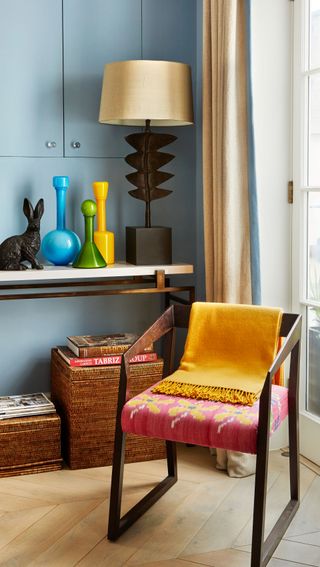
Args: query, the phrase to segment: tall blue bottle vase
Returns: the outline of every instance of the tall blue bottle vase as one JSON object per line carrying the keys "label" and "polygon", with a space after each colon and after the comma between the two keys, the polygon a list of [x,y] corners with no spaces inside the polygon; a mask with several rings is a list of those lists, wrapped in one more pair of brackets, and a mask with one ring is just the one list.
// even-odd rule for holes
{"label": "tall blue bottle vase", "polygon": [[66,193],[69,186],[69,177],[65,176],[53,176],[53,186],[56,191],[57,223],[56,229],[48,232],[42,240],[41,251],[45,258],[54,265],[63,266],[72,263],[79,252],[81,248],[81,243],[79,238],[76,233],[65,228],[66,200]]}

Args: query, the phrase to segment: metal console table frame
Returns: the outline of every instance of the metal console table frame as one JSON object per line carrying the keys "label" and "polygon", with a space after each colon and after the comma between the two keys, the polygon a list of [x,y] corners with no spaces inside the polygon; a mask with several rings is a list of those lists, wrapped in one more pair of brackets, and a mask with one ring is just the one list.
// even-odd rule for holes
{"label": "metal console table frame", "polygon": [[[95,269],[77,269],[70,267],[45,266],[44,270],[8,271],[0,271],[0,300],[12,300],[96,296],[135,294],[164,294],[166,307],[172,301],[184,304],[191,304],[195,298],[195,289],[193,285],[171,285],[169,276],[193,274],[193,266],[189,264],[179,264],[152,266],[136,266],[125,263],[117,263],[105,268]],[[187,292],[187,299],[176,295],[181,292]]]}

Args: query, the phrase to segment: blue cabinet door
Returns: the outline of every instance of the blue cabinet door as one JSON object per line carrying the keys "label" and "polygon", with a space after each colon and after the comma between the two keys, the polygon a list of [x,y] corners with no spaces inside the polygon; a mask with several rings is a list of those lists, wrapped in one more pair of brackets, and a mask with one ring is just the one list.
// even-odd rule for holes
{"label": "blue cabinet door", "polygon": [[1,0],[0,7],[0,61],[1,77],[0,100],[0,156],[56,156],[63,154],[63,129],[62,54],[62,0]]}
{"label": "blue cabinet door", "polygon": [[123,137],[129,132],[129,128],[99,124],[98,120],[104,64],[115,61],[141,58],[141,0],[64,0],[64,76],[65,124],[65,155],[69,157],[120,157],[129,153],[130,149]]}

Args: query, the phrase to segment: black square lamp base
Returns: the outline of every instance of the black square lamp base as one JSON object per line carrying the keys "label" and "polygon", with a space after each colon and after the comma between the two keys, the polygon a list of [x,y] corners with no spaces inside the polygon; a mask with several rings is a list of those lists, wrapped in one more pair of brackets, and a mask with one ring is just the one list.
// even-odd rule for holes
{"label": "black square lamp base", "polygon": [[172,264],[172,232],[171,228],[165,227],[153,227],[149,228],[141,227],[126,227],[126,262],[137,265],[149,265]]}

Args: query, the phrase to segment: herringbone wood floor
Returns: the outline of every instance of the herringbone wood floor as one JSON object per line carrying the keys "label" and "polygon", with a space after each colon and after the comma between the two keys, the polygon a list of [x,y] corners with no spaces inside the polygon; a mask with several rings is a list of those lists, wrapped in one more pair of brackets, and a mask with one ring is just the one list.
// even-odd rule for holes
{"label": "herringbone wood floor", "polygon": [[[0,565],[8,567],[40,566],[47,567],[137,566],[154,567],[193,567],[200,565],[219,567],[248,567],[254,478],[233,479],[214,468],[214,460],[206,449],[195,447],[189,448],[181,446],[179,450],[179,482],[115,544],[105,538],[111,467],[72,471],[68,470],[0,479]],[[320,566],[320,480],[317,469],[309,469],[309,463],[301,464],[301,481],[302,503],[297,515],[270,563],[270,567],[300,567],[304,565]],[[166,473],[162,461],[126,465],[124,508],[128,508]],[[267,530],[288,499],[287,483],[288,473],[288,459],[276,452],[271,455],[269,480]]]}

